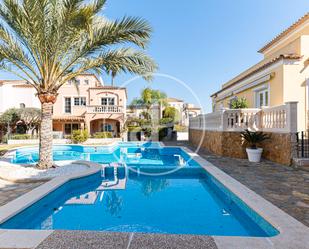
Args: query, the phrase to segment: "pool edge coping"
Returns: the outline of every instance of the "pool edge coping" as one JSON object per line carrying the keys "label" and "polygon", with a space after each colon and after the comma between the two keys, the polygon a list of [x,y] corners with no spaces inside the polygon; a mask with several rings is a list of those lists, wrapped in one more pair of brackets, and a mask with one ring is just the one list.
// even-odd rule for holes
{"label": "pool edge coping", "polygon": [[[85,165],[89,167],[89,169],[69,175],[62,176],[58,176],[48,181],[28,192],[0,207],[0,224],[1,224],[13,217],[46,196],[50,193],[66,183],[71,180],[81,178],[98,173],[101,169],[100,165],[92,162],[79,160],[74,162],[76,164]],[[55,231],[53,230],[41,230],[19,229],[0,229],[0,248],[33,248],[37,246],[51,234]],[[16,240],[17,236],[20,239]]]}
{"label": "pool edge coping", "polygon": [[[250,189],[246,186],[224,172],[220,169],[185,146],[176,146],[183,149],[186,153],[212,176],[220,182],[225,187],[239,198],[250,208],[269,223],[281,233],[272,237],[252,237],[230,236],[212,236],[214,239],[219,249],[224,248],[248,248],[249,245],[252,248],[293,248],[304,249],[309,248],[306,244],[307,240],[305,239],[309,237],[309,228],[285,212]],[[168,147],[175,147],[173,146],[165,146]]]}
{"label": "pool edge coping", "polygon": [[[283,248],[293,248],[304,249],[309,248],[305,246],[306,236],[309,236],[309,228],[268,201],[209,162],[185,146],[164,146],[165,147],[177,147],[183,150],[205,170],[239,198],[247,205],[274,227],[281,233],[273,237],[252,237],[230,236],[215,236],[203,235],[213,238],[219,249],[236,248]],[[89,166],[89,170],[65,176],[58,176],[23,195],[0,207],[0,224],[6,221],[62,185],[71,180],[80,178],[97,173],[102,168],[99,164],[87,161],[75,161],[75,163],[83,164]],[[0,229],[0,248],[32,248],[37,246],[51,234],[55,231],[53,230]],[[16,235],[19,238],[16,242]]]}

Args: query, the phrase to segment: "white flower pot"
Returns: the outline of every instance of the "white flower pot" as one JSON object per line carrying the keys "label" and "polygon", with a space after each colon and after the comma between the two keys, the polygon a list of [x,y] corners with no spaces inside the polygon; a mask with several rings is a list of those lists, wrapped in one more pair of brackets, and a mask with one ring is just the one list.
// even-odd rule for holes
{"label": "white flower pot", "polygon": [[262,148],[253,149],[249,148],[246,148],[246,151],[248,156],[248,160],[251,162],[260,162],[261,158],[261,157],[263,150]]}

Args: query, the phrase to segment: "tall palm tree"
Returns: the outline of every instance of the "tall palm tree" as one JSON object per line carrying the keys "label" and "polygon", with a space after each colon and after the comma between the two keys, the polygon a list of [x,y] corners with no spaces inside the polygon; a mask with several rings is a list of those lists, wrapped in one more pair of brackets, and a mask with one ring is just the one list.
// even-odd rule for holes
{"label": "tall palm tree", "polygon": [[143,51],[148,43],[152,30],[149,24],[141,18],[127,17],[113,21],[107,19],[101,14],[107,0],[96,0],[92,2],[81,0],[3,0],[0,6],[0,68],[13,73],[26,80],[36,89],[38,97],[41,103],[42,113],[40,128],[40,154],[38,168],[48,168],[53,165],[52,154],[52,111],[53,105],[56,101],[59,88],[69,80],[74,80],[77,75],[87,72],[101,73],[106,72],[111,68],[115,68],[120,72],[126,72],[141,75],[146,79],[151,78],[151,73],[156,70],[156,63]]}

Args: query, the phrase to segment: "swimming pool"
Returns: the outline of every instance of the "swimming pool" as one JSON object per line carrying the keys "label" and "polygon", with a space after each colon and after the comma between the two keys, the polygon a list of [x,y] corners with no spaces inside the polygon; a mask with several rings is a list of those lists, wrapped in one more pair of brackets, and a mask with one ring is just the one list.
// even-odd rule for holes
{"label": "swimming pool", "polygon": [[[275,228],[250,208],[240,199],[195,162],[185,151],[177,147],[161,147],[157,144],[148,145],[120,144],[116,146],[107,148],[75,146],[63,146],[54,148],[54,157],[58,160],[86,159],[106,165],[101,172],[82,178],[69,181],[40,200],[5,222],[0,227],[8,229],[37,229],[41,230],[50,229],[87,230],[156,233],[236,236],[271,237],[280,233]],[[31,160],[35,160],[36,149],[31,148],[17,150],[14,162],[26,162],[22,155],[34,153]],[[143,172],[161,173],[164,168],[177,168],[172,173],[164,174],[145,175]],[[61,154],[60,151],[69,153]],[[137,168],[141,170],[133,170]]]}

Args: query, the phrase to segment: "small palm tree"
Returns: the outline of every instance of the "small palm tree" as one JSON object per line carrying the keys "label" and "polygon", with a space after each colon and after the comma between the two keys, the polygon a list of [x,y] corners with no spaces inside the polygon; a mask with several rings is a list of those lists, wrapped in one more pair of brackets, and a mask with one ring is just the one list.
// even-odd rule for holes
{"label": "small palm tree", "polygon": [[245,131],[241,132],[241,137],[249,144],[251,149],[257,149],[257,144],[258,144],[266,140],[270,139],[270,137],[269,135],[262,132],[249,131],[247,128]]}
{"label": "small palm tree", "polygon": [[[112,21],[100,15],[105,5],[106,0],[96,0],[92,2],[80,0],[3,0],[0,6],[0,68],[13,73],[27,81],[36,89],[38,97],[41,103],[42,114],[40,128],[40,152],[38,168],[48,168],[53,165],[52,154],[52,111],[53,105],[56,101],[59,88],[69,80],[74,80],[77,75],[87,72],[101,73],[110,71],[125,72],[141,75],[147,80],[151,78],[151,73],[156,70],[156,65],[152,59],[143,52],[149,40],[152,30],[148,23],[143,19],[131,17],[125,17],[120,20]],[[141,49],[139,50],[126,46],[131,44]]]}

